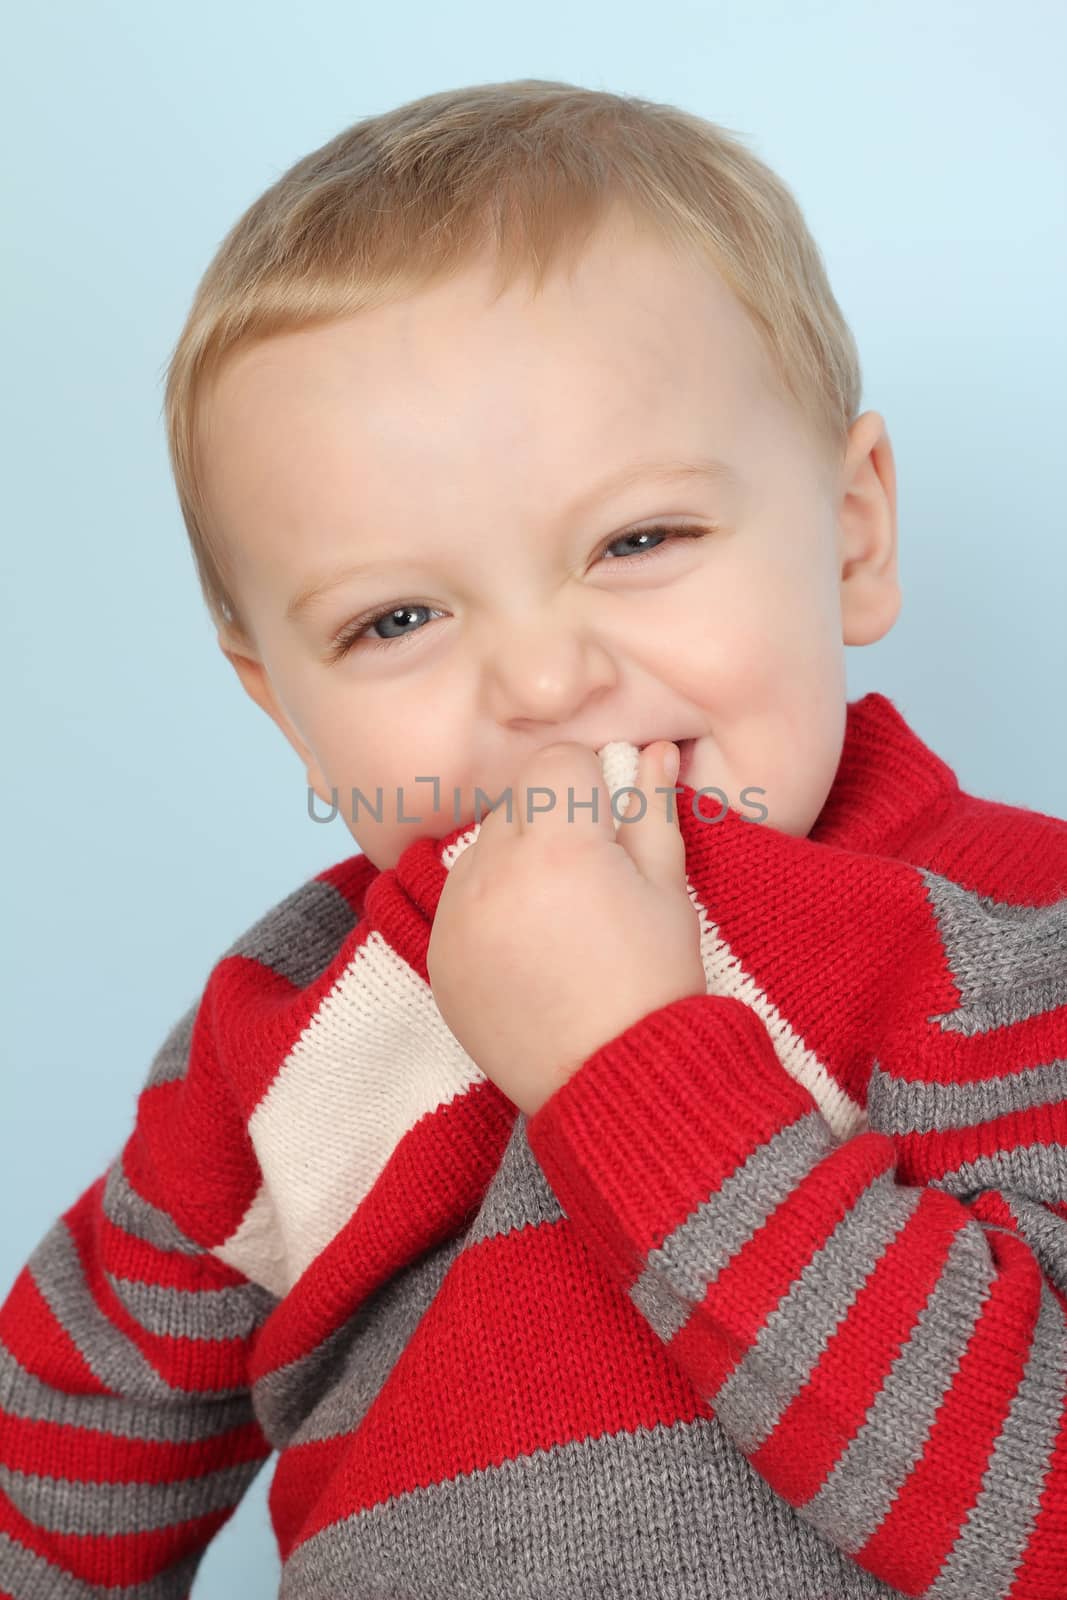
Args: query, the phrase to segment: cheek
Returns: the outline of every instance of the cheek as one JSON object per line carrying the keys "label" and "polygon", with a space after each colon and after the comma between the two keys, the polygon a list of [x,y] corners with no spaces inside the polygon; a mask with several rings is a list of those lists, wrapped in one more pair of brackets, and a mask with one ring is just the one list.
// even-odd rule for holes
{"label": "cheek", "polygon": [[416,727],[409,736],[395,724],[376,737],[362,728],[358,749],[340,753],[339,759],[354,775],[350,781],[359,784],[370,803],[381,807],[382,825],[398,833],[405,843],[422,834],[440,835],[457,825],[455,789],[460,789],[461,801],[469,789],[468,774],[462,764],[462,745],[457,736],[443,740],[440,726],[422,736]]}
{"label": "cheek", "polygon": [[779,717],[785,704],[805,723],[809,702],[823,700],[826,682],[835,680],[842,651],[839,626],[825,589],[812,581],[790,583],[788,573],[752,570],[743,582],[722,585],[717,596],[708,598],[705,611],[689,618],[684,638],[676,630],[671,644],[674,686],[693,703],[728,718],[741,713],[758,720]]}
{"label": "cheek", "polygon": [[304,709],[311,742],[339,781],[362,786],[412,784],[414,774],[432,771],[436,752],[431,744],[432,732],[421,727],[411,700],[393,703],[388,695],[378,692],[363,693],[341,674],[313,688]]}
{"label": "cheek", "polygon": [[[674,664],[673,679],[678,690],[697,704],[710,705],[724,689],[728,693],[734,684],[757,684],[776,669],[782,649],[782,628],[760,612],[754,604],[734,604],[722,596],[687,621],[681,633],[676,620],[668,645]],[[657,669],[664,670],[662,660]]]}
{"label": "cheek", "polygon": [[787,664],[821,661],[828,649],[840,644],[840,618],[836,587],[824,566],[803,560],[802,547],[798,544],[797,550],[780,559],[762,564],[730,609],[730,625],[735,646],[770,667],[781,669]]}

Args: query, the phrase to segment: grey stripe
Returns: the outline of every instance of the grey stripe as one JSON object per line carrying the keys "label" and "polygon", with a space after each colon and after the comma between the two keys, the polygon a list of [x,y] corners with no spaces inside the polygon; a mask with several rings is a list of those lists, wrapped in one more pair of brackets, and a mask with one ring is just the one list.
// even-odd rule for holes
{"label": "grey stripe", "polygon": [[[98,1381],[130,1399],[169,1399],[187,1393],[168,1384],[120,1329],[107,1319],[96,1304],[85,1281],[77,1251],[63,1220],[59,1218],[32,1253],[27,1265],[40,1292]],[[212,1397],[225,1397],[246,1392],[242,1389],[212,1390]]]}
{"label": "grey stripe", "polygon": [[423,1255],[406,1270],[393,1276],[343,1323],[306,1354],[256,1380],[252,1397],[260,1427],[274,1447],[330,1438],[355,1429],[381,1388],[436,1296],[453,1261],[467,1248],[515,1230],[558,1221],[564,1215],[526,1139],[526,1117],[518,1112],[501,1159],[469,1230]]}
{"label": "grey stripe", "polygon": [[897,1078],[874,1063],[868,1086],[868,1111],[871,1127],[893,1136],[972,1127],[1008,1114],[1067,1100],[1067,1059],[1059,1058],[1045,1064],[1039,1064],[987,1079],[945,1083]]}
{"label": "grey stripe", "polygon": [[518,1112],[502,1157],[467,1236],[468,1245],[481,1243],[493,1237],[544,1223],[555,1223],[563,1219],[564,1213],[540,1166],[529,1147],[526,1131],[528,1117]]}
{"label": "grey stripe", "polygon": [[106,1587],[81,1582],[60,1569],[45,1558],[30,1551],[0,1531],[0,1572],[6,1587],[14,1587],[15,1600],[187,1600],[192,1582],[203,1558],[203,1550],[195,1551],[178,1564],[144,1583]]}
{"label": "grey stripe", "polygon": [[970,1509],[945,1564],[926,1593],[926,1600],[1000,1600],[1010,1589],[1036,1521],[1058,1431],[1067,1380],[1067,1338],[1063,1312],[1046,1284],[1042,1281],[1040,1310],[1025,1371],[995,1444],[974,1506]]}
{"label": "grey stripe", "polygon": [[102,1396],[70,1393],[48,1385],[22,1367],[8,1347],[0,1341],[0,1410],[22,1419],[80,1427],[121,1438],[187,1443],[191,1438],[206,1439],[248,1424],[254,1418],[250,1398],[244,1391],[238,1398],[216,1401],[209,1395],[197,1403],[184,1406],[177,1401],[169,1406],[136,1404],[118,1395]]}
{"label": "grey stripe", "polygon": [[[453,1262],[463,1253],[464,1241],[460,1238],[448,1240],[389,1281],[362,1305],[344,1325],[308,1355],[255,1384],[254,1399],[262,1428],[276,1448],[333,1438],[355,1432],[382,1389],[436,1297]],[[270,1422],[270,1430],[264,1425],[264,1414]]]}
{"label": "grey stripe", "polygon": [[202,997],[198,996],[171,1028],[152,1060],[145,1084],[145,1089],[180,1080],[186,1076],[189,1060],[192,1033]]}
{"label": "grey stripe", "polygon": [[630,1289],[630,1299],[663,1341],[668,1343],[686,1323],[694,1305],[701,1304],[709,1287],[735,1255],[812,1168],[840,1143],[819,1111],[813,1109],[756,1149],[734,1173],[648,1256],[646,1268]]}
{"label": "grey stripe", "polygon": [[1020,1233],[1033,1251],[1047,1277],[1063,1292],[1067,1294],[1067,1220],[1054,1213],[1041,1203],[1013,1193],[1002,1193],[1001,1198],[1018,1223]]}
{"label": "grey stripe", "polygon": [[158,1483],[127,1481],[114,1483],[70,1480],[22,1472],[0,1465],[0,1487],[28,1521],[51,1533],[80,1536],[102,1535],[119,1536],[148,1533],[235,1506],[263,1463],[263,1458],[192,1477]]}
{"label": "grey stripe", "polygon": [[897,1186],[893,1170],[879,1174],[845,1214],[823,1246],[815,1253],[763,1326],[757,1338],[714,1397],[714,1407],[734,1441],[750,1456],[769,1436],[811,1375],[834,1333],[886,1251],[921,1202],[922,1190]]}
{"label": "grey stripe", "polygon": [[125,1177],[121,1155],[112,1164],[108,1172],[103,1194],[103,1210],[109,1221],[126,1233],[164,1251],[195,1256],[206,1253],[203,1248],[186,1236],[167,1213],[139,1196]]}
{"label": "grey stripe", "polygon": [[135,1320],[150,1333],[157,1336],[207,1340],[243,1339],[253,1333],[279,1303],[278,1297],[256,1283],[190,1290],[141,1282],[107,1273],[107,1277],[117,1296]]}
{"label": "grey stripe", "polygon": [[[417,1595],[425,1600],[646,1600],[900,1600],[898,1591],[889,1588],[812,1531],[730,1443],[717,1418],[698,1417],[694,1422],[651,1426],[545,1447],[397,1495],[339,1521],[295,1547],[283,1569],[278,1600],[389,1600]],[[410,1472],[426,1481],[423,1463],[409,1454]]]}
{"label": "grey stripe", "polygon": [[[312,879],[301,885],[263,915],[234,941],[219,960],[237,954],[263,963],[299,988],[313,982],[328,966],[358,918],[343,895],[329,882]],[[194,1026],[203,997],[201,992],[172,1027],[153,1058],[144,1088],[152,1088],[183,1079],[187,1074]]]}
{"label": "grey stripe", "polygon": [[925,882],[953,978],[962,996],[958,1008],[937,1018],[943,1030],[971,1036],[1033,1017],[1067,1004],[1067,966],[1062,955],[1067,945],[1067,897],[1042,907],[1007,904],[969,890],[926,869],[919,869]]}
{"label": "grey stripe", "polygon": [[863,1548],[887,1516],[900,1489],[917,1464],[997,1275],[982,1228],[975,1222],[963,1226],[953,1238],[941,1273],[862,1423],[816,1493],[801,1509],[801,1514],[820,1533],[851,1553]]}
{"label": "grey stripe", "polygon": [[997,1189],[1048,1203],[1067,1201],[1067,1146],[1057,1143],[1035,1144],[996,1151],[960,1165],[936,1179],[927,1180],[928,1184],[964,1199],[986,1189]]}
{"label": "grey stripe", "polygon": [[297,988],[303,988],[317,979],[328,967],[358,919],[345,897],[329,881],[312,879],[301,885],[270,909],[231,944],[221,959],[239,955],[257,961],[285,978]]}

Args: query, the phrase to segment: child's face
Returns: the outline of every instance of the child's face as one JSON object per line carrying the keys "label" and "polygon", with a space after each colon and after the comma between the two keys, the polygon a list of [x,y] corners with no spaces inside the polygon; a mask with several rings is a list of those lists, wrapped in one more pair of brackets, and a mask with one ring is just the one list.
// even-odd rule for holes
{"label": "child's face", "polygon": [[[309,782],[381,870],[421,834],[440,838],[473,816],[476,786],[493,802],[515,781],[526,757],[546,743],[697,738],[686,782],[718,787],[736,809],[766,805],[771,826],[806,835],[827,797],[841,752],[847,694],[843,646],[880,639],[897,617],[895,484],[891,448],[879,414],[867,411],[853,424],[846,461],[832,473],[776,384],[757,336],[731,292],[708,268],[675,260],[655,238],[623,227],[600,232],[572,278],[553,276],[538,299],[516,285],[491,306],[488,261],[441,286],[339,323],[273,338],[231,358],[207,409],[206,490],[236,571],[236,595],[255,638],[255,654],[228,653],[249,692],[277,722],[307,766]],[[729,463],[732,479],[635,474],[626,488],[593,490],[628,469],[706,455]],[[331,640],[365,615],[400,609],[331,661]],[[343,579],[289,615],[298,595],[358,562],[380,570]],[[658,521],[705,530],[700,540],[635,537]],[[353,786],[382,808],[382,822],[352,805]],[[722,802],[710,795],[700,809],[714,818]]]}

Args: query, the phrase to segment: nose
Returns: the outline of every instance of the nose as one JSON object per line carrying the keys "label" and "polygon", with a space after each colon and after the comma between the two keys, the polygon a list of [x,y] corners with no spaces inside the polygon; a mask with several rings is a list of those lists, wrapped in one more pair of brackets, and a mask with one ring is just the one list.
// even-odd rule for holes
{"label": "nose", "polygon": [[609,691],[618,681],[617,665],[602,643],[576,620],[545,616],[532,621],[504,623],[495,630],[486,655],[487,711],[496,721],[521,730],[525,724],[564,723],[578,717],[589,699]]}

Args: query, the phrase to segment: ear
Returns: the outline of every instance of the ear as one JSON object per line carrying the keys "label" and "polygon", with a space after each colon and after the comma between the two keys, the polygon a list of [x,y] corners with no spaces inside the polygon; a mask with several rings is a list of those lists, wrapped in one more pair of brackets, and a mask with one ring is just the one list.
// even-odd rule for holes
{"label": "ear", "polygon": [[837,529],[842,637],[845,645],[866,645],[881,639],[894,625],[901,607],[898,564],[896,477],[892,446],[881,414],[867,410],[852,423],[841,477],[840,503],[837,514]]}
{"label": "ear", "polygon": [[217,636],[220,650],[233,667],[246,692],[266,713],[279,728],[295,751],[306,769],[308,783],[325,806],[331,807],[334,802],[327,782],[314,754],[305,744],[281,704],[275,692],[265,665],[246,643],[239,649],[220,631]]}

